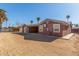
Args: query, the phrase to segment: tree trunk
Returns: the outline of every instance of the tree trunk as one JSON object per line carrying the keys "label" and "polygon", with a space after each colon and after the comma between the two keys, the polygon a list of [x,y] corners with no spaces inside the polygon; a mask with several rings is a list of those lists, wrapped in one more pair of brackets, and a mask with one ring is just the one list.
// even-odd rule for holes
{"label": "tree trunk", "polygon": [[0,22],[0,33],[2,30],[2,22]]}

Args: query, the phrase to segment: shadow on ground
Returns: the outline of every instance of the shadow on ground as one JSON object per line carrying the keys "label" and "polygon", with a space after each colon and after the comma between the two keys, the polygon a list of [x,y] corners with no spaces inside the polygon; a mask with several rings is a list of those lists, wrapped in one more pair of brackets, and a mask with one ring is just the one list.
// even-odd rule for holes
{"label": "shadow on ground", "polygon": [[31,40],[38,41],[49,42],[53,41],[59,38],[60,37],[53,36],[49,36],[40,34],[32,33],[15,33],[13,34],[18,34],[24,36],[24,39],[27,40]]}

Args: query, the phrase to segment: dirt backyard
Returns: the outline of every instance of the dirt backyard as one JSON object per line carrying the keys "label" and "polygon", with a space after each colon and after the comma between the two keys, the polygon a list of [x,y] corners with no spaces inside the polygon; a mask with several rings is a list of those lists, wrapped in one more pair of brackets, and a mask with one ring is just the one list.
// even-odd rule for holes
{"label": "dirt backyard", "polygon": [[36,56],[53,56],[57,55],[55,56],[66,55],[64,56],[71,55],[69,56],[74,55],[79,55],[79,35],[78,34],[74,34],[74,36],[68,40],[62,38],[58,38],[53,41],[49,42],[39,41],[34,40],[24,39],[24,36],[23,35],[15,34],[7,32],[4,32],[0,33],[0,55],[9,56],[27,56],[28,55],[33,56],[31,55]]}

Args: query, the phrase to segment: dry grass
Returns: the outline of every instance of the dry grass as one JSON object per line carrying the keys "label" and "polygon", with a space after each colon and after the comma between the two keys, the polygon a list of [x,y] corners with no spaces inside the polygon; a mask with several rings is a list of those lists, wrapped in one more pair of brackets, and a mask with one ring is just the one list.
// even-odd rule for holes
{"label": "dry grass", "polygon": [[0,55],[7,55],[11,56],[9,55],[14,56],[18,56],[33,55],[44,55],[42,56],[47,55],[79,55],[79,50],[78,52],[79,46],[79,39],[78,41],[79,38],[77,34],[72,37],[71,40],[59,39],[56,40],[51,42],[44,42],[38,41],[28,40],[24,40],[24,37],[20,35],[9,33],[0,33]]}

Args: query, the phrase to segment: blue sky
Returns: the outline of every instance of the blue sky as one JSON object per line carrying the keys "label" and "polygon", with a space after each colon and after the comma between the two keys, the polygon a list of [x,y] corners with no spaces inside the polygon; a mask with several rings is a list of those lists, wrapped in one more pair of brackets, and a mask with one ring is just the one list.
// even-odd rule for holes
{"label": "blue sky", "polygon": [[[0,3],[0,8],[6,10],[7,11],[6,15],[7,13],[8,20],[8,24],[7,25],[11,24],[11,25],[15,26],[17,23],[21,24],[25,23],[26,24],[30,24],[30,20],[33,20],[35,24],[36,22],[37,24],[36,19],[36,17],[40,17],[41,19],[41,21],[47,18],[53,19],[62,20],[66,21],[66,15],[70,15],[70,19],[68,19],[74,23],[78,23],[79,25],[79,4],[72,4],[74,3],[68,4],[67,3],[65,4],[58,3],[60,4],[56,3],[58,4],[51,3],[50,5],[50,3],[48,4],[44,3],[44,4],[39,3],[41,4],[36,3],[38,4],[35,4],[31,3],[33,4],[29,3],[30,4],[26,3],[25,4],[23,3],[16,3],[18,4],[9,3],[5,4],[7,3],[2,3],[1,5]],[[5,24],[7,23],[5,22],[4,21],[3,26],[7,26]]]}

